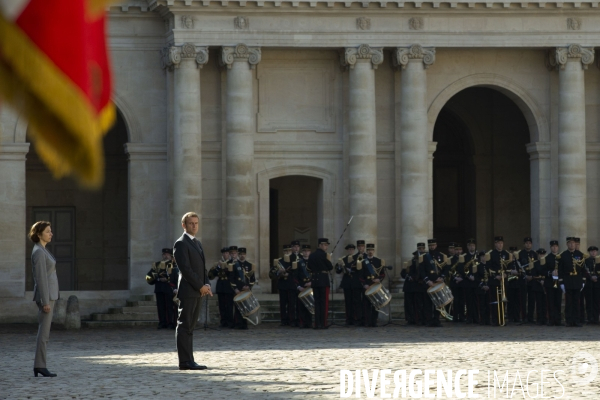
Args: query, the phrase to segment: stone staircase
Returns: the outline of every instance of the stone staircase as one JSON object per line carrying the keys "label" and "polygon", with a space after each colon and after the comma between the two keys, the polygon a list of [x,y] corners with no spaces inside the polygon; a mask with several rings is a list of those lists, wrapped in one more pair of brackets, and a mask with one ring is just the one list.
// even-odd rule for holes
{"label": "stone staircase", "polygon": [[[120,327],[132,327],[139,326],[156,327],[158,323],[156,304],[154,295],[146,295],[129,299],[124,307],[109,308],[108,313],[98,313],[92,314],[90,319],[81,321],[82,327],[91,328]],[[260,304],[261,319],[262,323],[275,323],[280,321],[279,301],[277,294],[255,294]],[[384,308],[388,314],[390,306],[392,311],[392,320],[404,319],[403,304],[403,293],[395,293],[392,285],[392,300],[389,305]],[[340,323],[345,319],[343,294],[334,293],[334,302],[330,302],[330,310],[333,310],[333,318]],[[208,298],[209,318],[209,324],[217,324],[219,320],[217,297]],[[380,322],[389,320],[387,316],[380,314]]]}

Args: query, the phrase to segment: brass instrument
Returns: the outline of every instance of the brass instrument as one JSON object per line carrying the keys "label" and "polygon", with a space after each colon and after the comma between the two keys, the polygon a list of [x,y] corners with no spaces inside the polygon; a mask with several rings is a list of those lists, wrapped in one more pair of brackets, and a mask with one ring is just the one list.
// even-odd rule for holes
{"label": "brass instrument", "polygon": [[507,261],[500,257],[501,267],[499,272],[501,276],[500,284],[500,288],[497,289],[497,296],[498,318],[498,326],[505,326],[506,323],[505,318],[505,308],[504,304],[508,302],[506,295],[505,284],[504,285],[505,272],[506,268],[511,261],[510,254],[509,252],[509,258]]}
{"label": "brass instrument", "polygon": [[[556,272],[558,275],[558,260],[555,261],[555,265],[554,272]],[[558,288],[558,283],[559,279],[555,279],[553,278],[555,282],[553,288],[556,289]]]}

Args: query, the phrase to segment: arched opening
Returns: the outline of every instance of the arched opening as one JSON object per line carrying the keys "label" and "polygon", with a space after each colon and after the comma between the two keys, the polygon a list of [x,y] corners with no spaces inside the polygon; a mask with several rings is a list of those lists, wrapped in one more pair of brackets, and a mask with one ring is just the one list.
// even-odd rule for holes
{"label": "arched opening", "polygon": [[[105,181],[102,189],[95,191],[88,191],[80,189],[76,182],[70,178],[54,180],[50,172],[39,158],[32,143],[26,162],[26,219],[28,228],[36,220],[50,220],[54,236],[49,248],[57,260],[57,272],[60,290],[128,290],[128,210],[127,195],[128,191],[127,160],[123,147],[128,137],[127,125],[119,111],[115,125],[106,135],[103,140],[105,163]],[[28,241],[26,256],[27,290],[33,290],[32,273],[30,263],[32,244]]]}
{"label": "arched opening", "polygon": [[530,205],[530,172],[529,159],[526,147],[530,137],[528,123],[522,111],[512,100],[499,91],[486,87],[472,87],[460,91],[449,100],[440,111],[434,127],[433,140],[438,143],[433,162],[434,234],[444,248],[450,241],[463,242],[470,237],[475,237],[483,248],[493,241],[493,235],[503,235],[508,245],[518,245],[523,237],[531,234]]}
{"label": "arched opening", "polygon": [[[269,244],[270,250],[270,259],[281,257],[282,251],[282,245],[294,240],[299,240],[301,244],[309,244],[314,248],[319,233],[319,215],[323,215],[319,200],[322,195],[322,179],[305,176],[294,175],[275,178],[269,180],[269,210],[270,232]],[[272,286],[272,292],[276,292],[276,281]]]}

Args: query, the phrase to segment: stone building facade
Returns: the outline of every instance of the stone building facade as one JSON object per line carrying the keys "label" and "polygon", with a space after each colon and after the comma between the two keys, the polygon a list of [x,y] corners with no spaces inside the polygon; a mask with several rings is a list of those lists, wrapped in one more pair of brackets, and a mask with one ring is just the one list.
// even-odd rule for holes
{"label": "stone building facade", "polygon": [[270,292],[269,261],[286,241],[298,239],[314,245],[320,235],[336,240],[353,217],[342,243],[363,239],[377,244],[377,254],[394,266],[396,275],[419,241],[435,235],[442,244],[474,236],[483,248],[490,248],[493,235],[504,235],[508,245],[519,245],[523,237],[532,235],[535,247],[548,247],[549,240],[574,235],[582,237],[582,247],[599,243],[598,207],[600,162],[600,75],[594,49],[600,45],[600,13],[597,2],[521,2],[285,1],[133,0],[109,9],[109,38],[115,81],[114,101],[119,111],[118,123],[105,140],[107,183],[100,193],[81,192],[69,179],[54,184],[27,142],[27,123],[4,106],[0,111],[0,182],[2,187],[0,304],[12,304],[0,311],[0,320],[17,320],[31,299],[30,250],[24,234],[34,219],[51,218],[60,239],[55,250],[63,260],[61,286],[79,295],[83,313],[103,309],[132,295],[151,293],[143,278],[152,261],[181,234],[180,216],[191,209],[202,213],[200,235],[210,260],[217,260],[219,247],[233,244],[248,248],[248,257],[258,265],[260,291]]}

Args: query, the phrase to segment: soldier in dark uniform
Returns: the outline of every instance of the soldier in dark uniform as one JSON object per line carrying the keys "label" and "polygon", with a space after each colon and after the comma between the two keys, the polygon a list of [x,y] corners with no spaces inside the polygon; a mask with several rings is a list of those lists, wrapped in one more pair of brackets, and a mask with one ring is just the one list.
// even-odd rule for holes
{"label": "soldier in dark uniform", "polygon": [[327,325],[328,297],[329,295],[330,283],[329,272],[333,270],[333,266],[326,251],[330,243],[327,238],[318,238],[318,247],[315,252],[310,254],[309,259],[309,264],[312,274],[312,285],[315,303],[315,329],[325,329]]}
{"label": "soldier in dark uniform", "polygon": [[[385,263],[379,258],[374,256],[375,250],[375,244],[366,244],[367,256],[361,263],[361,282],[365,290],[370,286],[377,283],[381,283],[385,277]],[[376,327],[379,314],[366,295],[363,298],[363,310],[365,322],[365,325],[369,327]]]}
{"label": "soldier in dark uniform", "polygon": [[467,310],[466,323],[479,323],[479,314],[477,302],[477,292],[479,288],[479,283],[476,278],[479,261],[479,257],[476,248],[476,240],[472,238],[467,240],[467,251],[464,257],[464,263],[462,268],[458,271],[463,279],[463,292]]}
{"label": "soldier in dark uniform", "polygon": [[173,260],[172,269],[169,275],[169,284],[173,290],[173,295],[172,299],[173,307],[172,306],[173,312],[173,325],[169,328],[173,330],[176,329],[178,313],[178,309],[180,301],[177,297],[178,289],[178,283],[180,271],[174,259]]}
{"label": "soldier in dark uniform", "polygon": [[419,242],[421,243],[417,243],[417,251],[413,252],[413,258],[411,262],[405,266],[401,273],[402,278],[405,279],[403,290],[405,298],[404,302],[405,310],[405,316],[408,325],[425,325],[425,321],[423,307],[423,285],[420,278],[419,258],[425,254],[425,243]]}
{"label": "soldier in dark uniform", "polygon": [[524,247],[518,254],[518,260],[520,264],[525,271],[523,275],[522,269],[519,281],[520,297],[520,309],[521,319],[533,324],[536,305],[536,295],[533,289],[533,277],[535,260],[538,260],[538,255],[532,248],[532,237],[524,237]]}
{"label": "soldier in dark uniform", "polygon": [[216,285],[216,290],[218,301],[218,305],[220,317],[220,327],[226,327],[233,328],[233,302],[234,292],[230,283],[230,272],[227,265],[230,261],[229,250],[228,246],[221,249],[221,259],[209,270],[208,275],[209,279],[212,280],[218,278]]}
{"label": "soldier in dark uniform", "polygon": [[[428,242],[430,251],[422,256],[422,260],[419,265],[419,273],[420,279],[422,279],[427,288],[431,287],[438,283],[443,282],[444,278],[443,265],[445,262],[444,258],[440,253],[436,251],[436,239],[429,239]],[[428,327],[442,327],[439,318],[440,313],[435,307],[429,295],[426,292],[423,301],[423,309],[424,319]]]}
{"label": "soldier in dark uniform", "polygon": [[588,249],[590,256],[586,261],[586,265],[590,275],[591,279],[585,286],[590,286],[591,297],[590,295],[590,305],[588,313],[588,324],[599,324],[600,304],[600,281],[599,277],[600,273],[600,263],[598,263],[596,258],[598,254],[598,247],[592,246]]}
{"label": "soldier in dark uniform", "polygon": [[173,299],[173,288],[170,284],[170,279],[169,274],[173,267],[173,250],[170,248],[162,248],[162,261],[157,262],[152,264],[151,270],[147,273],[146,278],[147,283],[154,286],[159,322],[157,329],[175,329],[175,323]]}
{"label": "soldier in dark uniform", "polygon": [[579,312],[579,305],[580,293],[583,286],[583,277],[590,277],[584,266],[585,262],[584,255],[580,251],[576,250],[576,243],[573,237],[567,237],[567,245],[568,249],[564,251],[557,257],[559,262],[558,269],[559,279],[562,279],[561,289],[565,292],[565,318],[567,327],[581,327]]}
{"label": "soldier in dark uniform", "polygon": [[[594,271],[596,258],[599,249],[595,246],[590,246],[588,249],[588,258],[587,256],[585,266],[589,275],[592,277],[591,279],[584,279],[585,284],[580,296],[580,315],[582,320],[589,324],[594,324],[594,321],[598,321],[598,313],[594,311],[594,284],[598,282],[596,277],[596,282],[592,282],[593,278],[592,271]],[[584,319],[584,315],[587,317]]]}
{"label": "soldier in dark uniform", "polygon": [[[507,307],[508,309],[508,316],[510,321],[518,325],[521,325],[522,300],[521,296],[522,292],[522,284],[520,280],[525,282],[525,278],[518,263],[518,248],[510,246],[509,249],[509,253],[512,261],[508,264],[506,273],[507,277],[505,282],[506,294],[508,301]],[[527,299],[525,295],[523,299]]]}
{"label": "soldier in dark uniform", "polygon": [[300,241],[296,240],[292,240],[294,241],[291,241],[291,246],[292,252],[290,256],[290,262],[293,262],[300,258],[301,258],[300,249]]}
{"label": "soldier in dark uniform", "polygon": [[452,304],[452,312],[453,322],[457,323],[460,322],[464,322],[465,318],[464,312],[465,312],[464,284],[464,280],[459,270],[463,267],[464,257],[462,254],[462,247],[460,243],[455,243],[454,250],[454,255],[451,259],[449,269],[450,281],[449,286],[451,290],[454,300]]}
{"label": "soldier in dark uniform", "polygon": [[352,266],[354,263],[354,254],[356,246],[352,244],[348,244],[345,248],[347,255],[339,259],[336,265],[336,274],[343,274],[340,286],[343,290],[344,294],[345,312],[345,325],[353,325],[356,319],[354,307],[354,303],[352,293]]}
{"label": "soldier in dark uniform", "polygon": [[[491,302],[491,313],[492,325],[498,326],[498,305],[496,302],[498,298],[497,294],[502,284],[502,273],[506,276],[507,269],[505,266],[512,258],[510,254],[505,250],[503,248],[504,241],[502,236],[496,236],[494,239],[494,248],[485,255],[490,259],[486,263],[489,267],[489,271],[490,277],[489,281]],[[500,298],[500,307],[504,307],[504,303],[502,303],[502,298]]]}
{"label": "soldier in dark uniform", "polygon": [[291,245],[285,244],[283,247],[283,257],[273,260],[273,265],[269,273],[269,277],[273,280],[276,280],[279,294],[281,326],[297,326],[298,321],[296,305],[297,301],[297,293],[295,281],[292,271],[292,262],[289,260],[292,253]]}
{"label": "soldier in dark uniform", "polygon": [[357,240],[356,244],[357,248],[357,252],[353,255],[352,274],[352,292],[355,315],[355,319],[354,324],[358,326],[365,326],[365,320],[363,306],[364,289],[361,280],[362,273],[361,270],[357,270],[358,264],[360,262],[368,256],[365,250],[365,240]]}
{"label": "soldier in dark uniform", "polygon": [[528,276],[532,276],[531,285],[531,289],[535,295],[536,317],[536,325],[545,325],[547,322],[547,310],[545,288],[544,284],[546,278],[544,268],[546,262],[545,255],[547,250],[541,248],[536,251],[537,255],[537,260],[533,261],[533,269],[528,270]]}
{"label": "soldier in dark uniform", "polygon": [[490,325],[490,308],[489,306],[492,301],[489,281],[490,279],[489,269],[487,265],[487,257],[485,252],[481,251],[476,254],[479,260],[479,264],[476,271],[474,273],[474,282],[477,287],[476,292],[479,314],[479,325]]}
{"label": "soldier in dark uniform", "polygon": [[[253,285],[255,284],[254,265],[246,260],[246,248],[240,247],[237,252],[238,260],[232,263],[231,282],[231,286],[236,295],[243,291],[252,290]],[[235,307],[234,319],[235,329],[248,329],[247,320],[243,318],[238,308]]]}
{"label": "soldier in dark uniform", "polygon": [[312,286],[312,275],[308,264],[308,260],[311,252],[311,245],[302,245],[301,255],[292,264],[292,274],[295,280],[296,289],[298,321],[298,326],[301,328],[312,328],[312,314],[301,301],[298,296],[302,291]]}
{"label": "soldier in dark uniform", "polygon": [[548,326],[560,326],[562,317],[561,314],[562,299],[563,293],[560,287],[561,282],[559,282],[558,269],[559,244],[557,240],[553,240],[549,242],[551,251],[545,258],[545,265],[540,265],[541,273],[545,277],[543,285],[546,292],[546,303],[548,311]]}

